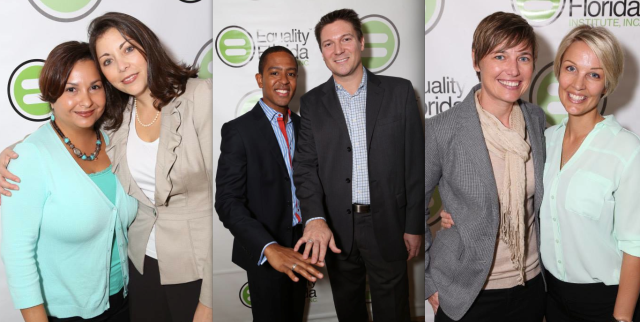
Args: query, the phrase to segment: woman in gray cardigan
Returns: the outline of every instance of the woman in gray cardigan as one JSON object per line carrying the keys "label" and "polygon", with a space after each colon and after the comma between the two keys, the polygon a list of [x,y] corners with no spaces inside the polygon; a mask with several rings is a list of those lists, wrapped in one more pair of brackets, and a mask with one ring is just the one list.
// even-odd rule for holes
{"label": "woman in gray cardigan", "polygon": [[433,240],[428,228],[425,237],[425,296],[436,313],[435,321],[543,321],[545,296],[539,254],[538,220],[535,215],[542,199],[542,181],[544,158],[543,134],[545,125],[544,113],[539,107],[518,99],[530,86],[536,55],[536,40],[532,27],[520,16],[510,13],[497,12],[483,19],[474,33],[472,48],[473,66],[480,79],[480,84],[475,86],[464,100],[453,108],[427,120],[425,126],[426,161],[425,170],[426,200],[430,200],[434,189],[438,186],[444,206],[451,214],[456,224],[453,228],[441,231]]}

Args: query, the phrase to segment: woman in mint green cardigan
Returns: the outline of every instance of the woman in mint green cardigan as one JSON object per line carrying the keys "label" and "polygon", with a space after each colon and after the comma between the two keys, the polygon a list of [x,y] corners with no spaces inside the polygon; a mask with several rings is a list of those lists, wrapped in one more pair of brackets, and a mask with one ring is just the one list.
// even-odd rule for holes
{"label": "woman in mint green cardigan", "polygon": [[23,179],[20,189],[13,193],[13,197],[2,200],[2,258],[5,264],[9,288],[16,308],[21,310],[25,321],[95,321],[128,321],[127,285],[129,276],[127,264],[127,229],[134,219],[137,211],[137,201],[126,193],[111,170],[111,163],[105,151],[109,144],[108,137],[99,130],[106,103],[105,93],[100,75],[93,60],[87,43],[67,42],[56,47],[49,55],[42,69],[39,82],[42,99],[51,103],[52,113],[51,122],[44,125],[15,147],[21,157],[10,164],[9,169]]}

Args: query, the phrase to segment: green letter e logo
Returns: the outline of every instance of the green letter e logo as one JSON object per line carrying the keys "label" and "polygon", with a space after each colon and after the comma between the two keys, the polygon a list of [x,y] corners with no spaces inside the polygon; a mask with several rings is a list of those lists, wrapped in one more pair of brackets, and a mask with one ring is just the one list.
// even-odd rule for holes
{"label": "green letter e logo", "polygon": [[244,66],[250,62],[254,56],[255,46],[251,35],[244,29],[238,26],[229,26],[222,30],[218,35],[216,39],[216,49],[218,56],[222,62],[231,67],[237,68]]}
{"label": "green letter e logo", "polygon": [[20,64],[11,74],[8,85],[8,91],[10,103],[15,111],[22,117],[28,120],[38,122],[45,121],[49,118],[50,110],[50,104],[42,101],[39,97],[40,93],[38,82],[39,77],[44,61],[40,59],[33,59]]}

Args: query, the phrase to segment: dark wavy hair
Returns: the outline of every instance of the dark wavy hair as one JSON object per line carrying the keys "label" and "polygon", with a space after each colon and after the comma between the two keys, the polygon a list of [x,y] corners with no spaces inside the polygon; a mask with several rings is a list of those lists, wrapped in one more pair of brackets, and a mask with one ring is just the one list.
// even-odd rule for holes
{"label": "dark wavy hair", "polygon": [[[95,63],[90,51],[89,44],[85,42],[69,41],[57,45],[49,54],[40,73],[39,79],[40,97],[42,100],[51,104],[55,103],[63,94],[69,77],[76,63],[83,61],[90,61]],[[94,123],[94,128],[99,128],[105,119],[104,114]],[[104,111],[108,110],[109,102],[107,97]],[[100,73],[102,84],[106,83],[104,76]],[[96,69],[99,69],[96,63]]]}
{"label": "dark wavy hair", "polygon": [[[111,28],[116,29],[125,39],[137,42],[143,48],[138,48],[137,44],[131,43],[144,57],[147,62],[147,79],[148,87],[154,100],[154,107],[159,111],[172,100],[184,93],[188,79],[197,77],[197,69],[192,66],[182,63],[177,63],[172,60],[162,46],[157,36],[147,26],[137,19],[127,14],[115,12],[110,12],[94,19],[89,26],[89,43],[92,57],[97,63],[96,43],[99,38]],[[107,99],[110,104],[110,108],[105,110],[104,114],[106,129],[111,130],[116,130],[122,125],[124,112],[129,99],[129,95],[118,90],[111,83],[105,82],[105,88]]]}

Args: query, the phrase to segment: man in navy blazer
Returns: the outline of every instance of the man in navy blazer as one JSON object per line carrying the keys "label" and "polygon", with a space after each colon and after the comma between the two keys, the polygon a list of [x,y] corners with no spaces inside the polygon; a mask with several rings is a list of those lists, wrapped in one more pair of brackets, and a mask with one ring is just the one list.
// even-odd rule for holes
{"label": "man in navy blazer", "polygon": [[424,230],[424,137],[420,113],[412,84],[405,79],[375,75],[364,68],[360,59],[364,44],[361,22],[354,10],[344,9],[326,14],[316,26],[315,33],[326,65],[332,73],[332,77],[325,83],[311,90],[301,98],[301,126],[294,164],[294,179],[305,225],[304,236],[295,246],[305,245],[305,257],[311,255],[311,263],[323,263],[325,257],[335,305],[339,320],[353,322],[369,321],[365,301],[366,275],[369,279],[374,321],[410,321],[407,261],[418,255]]}
{"label": "man in navy blazer", "polygon": [[291,248],[302,234],[302,223],[299,205],[292,180],[292,163],[300,117],[290,111],[287,106],[295,93],[298,69],[296,58],[286,47],[276,46],[268,49],[261,55],[256,80],[264,96],[251,111],[223,125],[222,130],[221,152],[217,170],[215,207],[220,219],[234,236],[232,261],[247,271],[254,321],[293,322],[302,321],[307,287],[301,276],[312,282],[323,277],[302,255]]}

